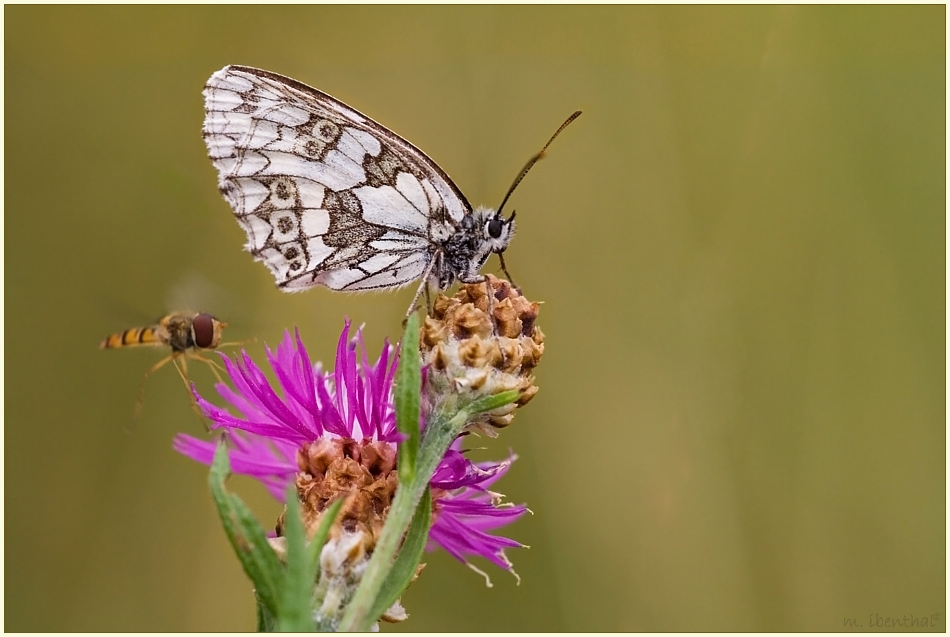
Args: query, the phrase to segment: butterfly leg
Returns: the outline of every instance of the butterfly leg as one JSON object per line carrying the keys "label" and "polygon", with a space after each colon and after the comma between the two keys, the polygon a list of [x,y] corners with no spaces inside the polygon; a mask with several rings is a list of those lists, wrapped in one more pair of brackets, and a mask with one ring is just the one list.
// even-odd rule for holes
{"label": "butterfly leg", "polygon": [[511,284],[513,288],[516,288],[520,293],[520,289],[514,281],[507,269],[503,256],[503,253],[499,252],[498,254],[501,266],[501,269],[505,276]]}
{"label": "butterfly leg", "polygon": [[416,304],[424,290],[427,295],[427,312],[428,310],[428,297],[429,277],[430,277],[436,262],[439,257],[439,253],[435,253],[432,257],[426,267],[422,275],[420,284],[416,291],[412,300],[406,312],[403,322],[403,328],[406,325],[409,317],[415,310]]}
{"label": "butterfly leg", "polygon": [[[494,337],[500,336],[498,332],[497,320],[494,314],[494,304],[496,301],[495,291],[491,284],[490,279],[486,276],[481,276],[482,279],[485,284],[488,298],[488,315],[492,328],[492,333]],[[504,348],[500,348],[500,352],[502,357],[502,366],[506,367],[508,363]],[[509,281],[514,287],[514,283],[510,281],[510,276]]]}
{"label": "butterfly leg", "polygon": [[[494,314],[495,292],[488,277],[489,276],[482,276],[485,285],[488,298],[488,314],[492,327],[493,336],[498,336],[497,324]],[[503,351],[502,354],[504,356]]]}
{"label": "butterfly leg", "polygon": [[492,326],[492,334],[497,337],[498,335],[496,320],[494,314],[495,292],[487,275],[479,275],[468,278],[459,278],[460,282],[466,285],[479,284],[484,283],[486,288],[487,306],[487,312],[488,318]]}

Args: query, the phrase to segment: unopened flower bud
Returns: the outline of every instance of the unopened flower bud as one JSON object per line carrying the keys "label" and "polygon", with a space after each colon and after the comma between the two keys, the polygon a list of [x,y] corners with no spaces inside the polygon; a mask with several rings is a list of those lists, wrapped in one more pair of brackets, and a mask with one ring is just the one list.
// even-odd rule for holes
{"label": "unopened flower bud", "polygon": [[423,364],[429,364],[427,379],[431,390],[437,395],[449,391],[475,399],[511,390],[519,390],[520,398],[515,402],[484,414],[484,422],[497,427],[507,426],[512,420],[516,409],[530,401],[539,389],[534,384],[533,370],[538,365],[544,349],[544,336],[536,323],[540,303],[527,301],[509,282],[487,274],[487,282],[464,284],[452,298],[440,295],[436,298],[431,316],[427,316],[421,329],[420,342]]}

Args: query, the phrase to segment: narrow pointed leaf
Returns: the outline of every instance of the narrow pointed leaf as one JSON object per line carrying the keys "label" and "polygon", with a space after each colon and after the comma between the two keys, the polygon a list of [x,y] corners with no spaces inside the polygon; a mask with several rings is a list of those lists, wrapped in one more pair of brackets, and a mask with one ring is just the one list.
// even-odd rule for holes
{"label": "narrow pointed leaf", "polygon": [[239,526],[240,531],[247,547],[242,555],[247,555],[254,563],[260,576],[252,579],[255,587],[256,594],[272,608],[274,616],[279,616],[279,608],[280,592],[284,575],[281,563],[267,539],[266,534],[249,508],[236,496],[231,495],[232,504]]}
{"label": "narrow pointed leaf", "polygon": [[325,510],[319,526],[308,548],[308,561],[313,564],[315,577],[319,575],[321,551],[325,543],[331,527],[335,521],[343,504],[344,499],[340,498],[330,504]]}
{"label": "narrow pointed leaf", "polygon": [[384,583],[368,617],[377,619],[398,600],[414,577],[425,547],[429,532],[432,506],[431,492],[427,487],[417,508],[401,548]]}
{"label": "narrow pointed leaf", "polygon": [[405,332],[403,336],[395,386],[395,403],[398,431],[407,437],[398,447],[398,475],[401,483],[408,482],[414,474],[419,437],[421,377],[419,347],[419,323],[417,313],[412,313],[408,318]]}
{"label": "narrow pointed leaf", "polygon": [[509,390],[493,395],[479,398],[466,405],[464,409],[469,415],[474,415],[482,413],[505,406],[518,400],[521,394],[518,390]]}
{"label": "narrow pointed leaf", "polygon": [[226,534],[246,573],[253,582],[259,602],[272,617],[277,615],[277,590],[282,577],[281,566],[263,531],[255,518],[240,499],[228,493],[224,486],[224,481],[230,473],[230,466],[226,444],[222,441],[218,446],[209,476],[209,481],[213,497]]}
{"label": "narrow pointed leaf", "polygon": [[257,608],[257,627],[256,632],[274,632],[276,627],[277,620],[258,598],[257,600],[256,606]]}
{"label": "narrow pointed leaf", "polygon": [[277,631],[282,632],[313,632],[315,628],[311,610],[313,593],[316,577],[315,565],[310,561],[306,543],[305,530],[300,513],[300,506],[295,485],[288,486],[286,501],[286,512],[284,516],[284,533],[287,551],[285,575],[280,596],[280,608]]}

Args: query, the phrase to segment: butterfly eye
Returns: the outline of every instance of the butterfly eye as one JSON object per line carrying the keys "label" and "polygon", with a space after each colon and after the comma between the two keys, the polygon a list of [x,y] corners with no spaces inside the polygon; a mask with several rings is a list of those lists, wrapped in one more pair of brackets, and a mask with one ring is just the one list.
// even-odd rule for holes
{"label": "butterfly eye", "polygon": [[488,233],[491,237],[496,239],[500,237],[502,232],[503,224],[502,220],[498,218],[492,218],[487,224],[487,229]]}
{"label": "butterfly eye", "polygon": [[214,339],[214,318],[208,314],[202,313],[195,316],[193,323],[193,336],[195,345],[199,348],[207,348],[211,346]]}

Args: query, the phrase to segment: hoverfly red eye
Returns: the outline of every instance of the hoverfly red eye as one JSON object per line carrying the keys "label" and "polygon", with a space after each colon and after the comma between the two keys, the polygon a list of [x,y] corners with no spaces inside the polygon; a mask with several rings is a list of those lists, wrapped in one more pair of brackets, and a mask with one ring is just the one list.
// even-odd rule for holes
{"label": "hoverfly red eye", "polygon": [[200,313],[194,319],[192,327],[195,346],[199,348],[208,348],[213,345],[214,337],[214,326],[215,320],[211,315],[204,313]]}

